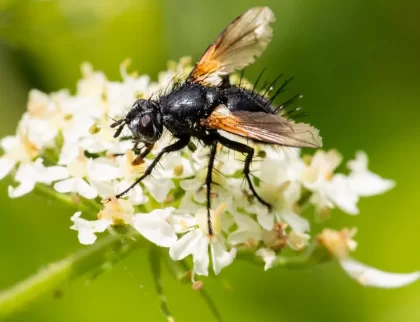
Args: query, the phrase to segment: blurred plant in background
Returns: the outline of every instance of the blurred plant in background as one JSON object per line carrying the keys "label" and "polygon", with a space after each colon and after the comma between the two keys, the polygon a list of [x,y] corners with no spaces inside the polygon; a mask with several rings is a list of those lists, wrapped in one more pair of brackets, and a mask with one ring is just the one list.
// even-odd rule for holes
{"label": "blurred plant in background", "polygon": [[[326,224],[337,229],[324,231],[311,220],[312,236],[319,235],[318,243],[331,247],[325,240],[344,240],[344,250],[354,245],[350,241],[354,231],[338,230],[347,225],[359,227],[358,241],[363,244],[356,256],[371,264],[392,271],[406,271],[420,266],[420,261],[413,255],[417,249],[416,185],[418,173],[409,169],[416,169],[419,113],[416,108],[418,104],[418,30],[413,22],[416,4],[402,2],[397,5],[356,2],[351,4],[329,1],[320,4],[298,1],[262,4],[272,6],[280,21],[274,27],[277,39],[256,68],[267,65],[273,75],[281,71],[296,73],[297,82],[293,85],[306,95],[305,105],[310,113],[311,122],[321,128],[327,148],[337,145],[347,158],[360,147],[369,152],[372,166],[378,172],[396,179],[399,187],[385,197],[361,202],[360,206],[364,215],[356,218],[333,216]],[[127,56],[132,56],[140,73],[155,75],[168,59],[191,53],[198,55],[224,24],[247,7],[260,4],[255,2],[210,3],[124,1],[116,7],[111,1],[83,3],[79,1],[9,1],[2,3],[1,26],[2,43],[0,64],[2,84],[3,135],[10,134],[24,108],[28,87],[36,87],[46,92],[74,84],[80,62],[88,60],[105,70],[110,79],[116,79],[116,65]],[[392,321],[394,317],[415,319],[420,313],[416,307],[416,286],[391,293],[360,289],[343,281],[343,277],[330,266],[296,273],[276,269],[260,275],[261,270],[239,262],[225,269],[221,284],[205,281],[205,289],[215,301],[226,320],[241,319],[245,321],[307,320],[334,321],[339,318],[344,321]],[[17,316],[17,320],[78,320],[121,318],[123,314],[128,322],[139,318],[158,320],[157,308],[160,303],[147,293],[155,293],[146,277],[145,251],[139,251],[82,291],[80,282],[66,288],[62,300],[53,305],[46,299],[29,312]],[[69,210],[61,207],[56,195],[47,202],[28,196],[22,204],[3,199],[4,215],[1,253],[4,258],[0,283],[2,290],[33,272],[35,268],[75,250],[74,237],[68,230]],[[164,271],[162,278],[167,283],[166,294],[171,300],[174,315],[184,320],[210,320],[189,290],[167,280]],[[106,239],[94,243],[95,249],[107,246],[109,253],[92,257],[95,263],[90,268],[100,267],[96,275],[110,267],[107,263],[120,261],[126,250],[116,239]],[[84,216],[98,213],[100,205],[82,200],[80,206]],[[131,305],[125,311],[105,312],[102,308],[120,301]],[[359,153],[351,171],[364,164],[364,155]],[[11,181],[3,185],[4,196]],[[286,234],[293,240],[289,225]],[[306,241],[298,237],[296,246]],[[306,208],[302,217],[310,218]],[[183,266],[174,272],[186,272]],[[233,297],[228,290],[232,288],[236,291]],[[124,94],[120,102],[129,101]],[[152,275],[160,270],[154,266]],[[283,232],[283,227],[277,227],[277,232]],[[42,173],[39,166],[34,173]]]}

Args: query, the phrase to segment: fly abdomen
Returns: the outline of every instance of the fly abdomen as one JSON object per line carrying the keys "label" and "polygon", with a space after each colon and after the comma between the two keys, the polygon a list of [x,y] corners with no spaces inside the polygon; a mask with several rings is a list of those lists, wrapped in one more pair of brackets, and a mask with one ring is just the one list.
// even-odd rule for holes
{"label": "fly abdomen", "polygon": [[240,111],[259,112],[274,113],[275,111],[274,107],[269,103],[268,99],[262,96],[257,93],[254,93],[245,89],[234,86],[232,86],[223,90],[223,99],[224,103],[230,111]]}

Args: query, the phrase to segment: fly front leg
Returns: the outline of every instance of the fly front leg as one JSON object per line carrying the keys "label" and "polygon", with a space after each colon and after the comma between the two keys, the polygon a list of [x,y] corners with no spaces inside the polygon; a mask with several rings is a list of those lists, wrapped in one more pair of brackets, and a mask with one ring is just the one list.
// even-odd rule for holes
{"label": "fly front leg", "polygon": [[190,136],[184,136],[179,138],[176,142],[162,149],[149,166],[145,171],[143,175],[139,177],[136,181],[125,190],[119,194],[116,195],[116,199],[120,198],[132,189],[143,180],[152,173],[153,170],[156,166],[163,155],[172,152],[178,151],[182,149],[187,146],[190,141]]}
{"label": "fly front leg", "polygon": [[[142,164],[145,157],[150,153],[154,146],[154,143],[146,143],[141,149],[137,149],[137,143],[134,149],[133,147],[134,154],[138,154],[135,159],[134,161],[133,159],[132,165],[137,165]],[[142,152],[141,150],[144,148],[144,149]]]}
{"label": "fly front leg", "polygon": [[218,141],[224,146],[232,150],[246,154],[243,171],[245,177],[254,196],[258,201],[269,209],[271,209],[271,205],[266,201],[260,197],[255,188],[251,179],[250,172],[250,167],[254,154],[254,149],[248,145],[238,142],[233,141],[222,136],[219,136]]}

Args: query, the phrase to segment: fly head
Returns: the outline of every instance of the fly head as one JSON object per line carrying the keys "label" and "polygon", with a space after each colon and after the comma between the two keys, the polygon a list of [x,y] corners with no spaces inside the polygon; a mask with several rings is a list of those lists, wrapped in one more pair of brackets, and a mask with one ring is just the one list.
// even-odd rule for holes
{"label": "fly head", "polygon": [[124,119],[118,121],[111,125],[111,127],[119,127],[113,137],[118,137],[126,124],[131,132],[135,140],[146,143],[154,143],[161,137],[163,130],[163,125],[162,118],[159,107],[156,102],[150,100],[140,99],[134,103],[132,108]]}

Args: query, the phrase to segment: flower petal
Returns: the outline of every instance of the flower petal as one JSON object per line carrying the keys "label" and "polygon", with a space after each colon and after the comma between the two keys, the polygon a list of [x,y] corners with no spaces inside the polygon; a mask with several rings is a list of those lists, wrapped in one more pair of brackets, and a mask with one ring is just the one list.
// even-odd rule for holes
{"label": "flower petal", "polygon": [[345,259],[341,259],[340,262],[341,267],[354,279],[364,286],[368,286],[384,288],[395,288],[404,286],[412,283],[420,279],[420,271],[409,273],[391,273],[382,271],[359,262],[351,258],[347,258]]}
{"label": "flower petal", "polygon": [[8,187],[8,194],[10,198],[17,198],[22,196],[30,192],[34,189],[35,185],[35,182],[32,180],[27,180],[22,182],[15,188],[14,188],[11,186]]}
{"label": "flower petal", "polygon": [[169,252],[171,259],[176,260],[180,260],[191,254],[193,254],[200,239],[204,237],[202,233],[197,229],[189,232],[176,241],[170,248]]}
{"label": "flower petal", "polygon": [[177,240],[177,236],[174,231],[171,225],[166,220],[171,213],[173,208],[168,208],[166,209],[157,209],[147,214],[136,214],[133,218],[133,226],[139,233],[152,242],[159,246],[164,247],[169,247],[173,245]]}
{"label": "flower petal", "polygon": [[273,228],[274,224],[274,218],[273,213],[269,212],[266,206],[256,203],[251,206],[246,208],[246,211],[252,214],[256,214],[258,223],[266,230],[270,230]]}
{"label": "flower petal", "polygon": [[237,213],[233,216],[238,227],[236,230],[229,234],[228,238],[228,242],[232,245],[234,245],[247,242],[250,238],[251,240],[258,241],[262,239],[262,229],[251,217]]}
{"label": "flower petal", "polygon": [[295,232],[303,234],[303,233],[308,231],[310,230],[310,226],[309,221],[301,216],[298,215],[290,210],[286,211],[282,211],[279,215],[281,219],[289,225]]}
{"label": "flower petal", "polygon": [[0,160],[0,180],[7,176],[14,167],[16,164],[16,162],[8,159],[9,158],[3,157],[1,157]]}
{"label": "flower petal", "polygon": [[88,177],[93,180],[98,182],[109,181],[116,179],[116,178],[120,177],[120,169],[109,164],[104,163],[100,161],[89,159],[87,163],[87,167]]}
{"label": "flower petal", "polygon": [[348,176],[349,184],[350,189],[356,193],[360,196],[369,197],[367,196],[372,196],[384,193],[389,190],[395,187],[396,183],[394,182],[396,181],[384,179],[378,175],[369,171],[361,173],[353,173]]}
{"label": "flower petal", "polygon": [[383,193],[391,189],[395,186],[395,182],[392,180],[383,179],[378,175],[368,170],[368,159],[367,154],[363,151],[357,151],[355,160],[352,160],[347,163],[348,168],[352,170],[349,176],[349,183],[350,189],[356,193],[360,196],[371,196]]}
{"label": "flower petal", "polygon": [[87,199],[93,199],[97,197],[97,191],[84,180],[80,178],[75,178],[75,191],[73,192],[76,192],[81,196]]}
{"label": "flower petal", "polygon": [[[147,195],[143,192],[143,187],[139,184],[137,184],[137,185],[128,192],[127,192],[125,196],[127,196],[129,201],[134,205],[137,205],[147,203],[149,199]],[[123,180],[115,184],[114,191],[115,194],[118,194],[122,192],[128,188],[133,182],[134,181]],[[111,195],[110,193],[108,196]]]}
{"label": "flower petal", "polygon": [[209,259],[208,249],[209,241],[204,235],[201,235],[201,238],[199,238],[196,244],[193,255],[194,271],[197,275],[201,275],[206,276],[208,275]]}
{"label": "flower petal", "polygon": [[211,257],[212,255],[213,270],[216,275],[219,274],[222,269],[232,263],[236,255],[236,250],[237,249],[233,248],[228,252],[225,248],[221,240],[214,240],[210,245]]}
{"label": "flower petal", "polygon": [[35,186],[36,182],[36,177],[37,175],[33,164],[24,164],[20,165],[16,173],[15,178],[16,181],[20,182],[19,186],[16,188],[9,186],[8,188],[9,198],[16,198],[24,195],[32,191]]}
{"label": "flower petal", "polygon": [[327,191],[327,194],[331,201],[339,207],[340,209],[348,214],[355,215],[359,214],[359,210],[357,207],[357,202],[359,201],[359,197],[350,187],[349,183],[349,179],[342,174],[336,174],[333,178],[325,187]]}
{"label": "flower petal", "polygon": [[56,183],[54,185],[54,189],[58,192],[62,193],[66,193],[73,192],[76,179],[74,178],[70,178]]}
{"label": "flower petal", "polygon": [[170,190],[175,187],[174,183],[170,180],[165,178],[158,179],[151,177],[147,180],[143,181],[148,190],[155,200],[159,202],[163,202],[166,198]]}
{"label": "flower petal", "polygon": [[53,166],[49,167],[44,167],[43,171],[38,174],[43,174],[40,176],[38,175],[38,182],[41,182],[46,184],[50,184],[55,181],[62,180],[68,178],[69,174],[67,168],[58,166]]}

